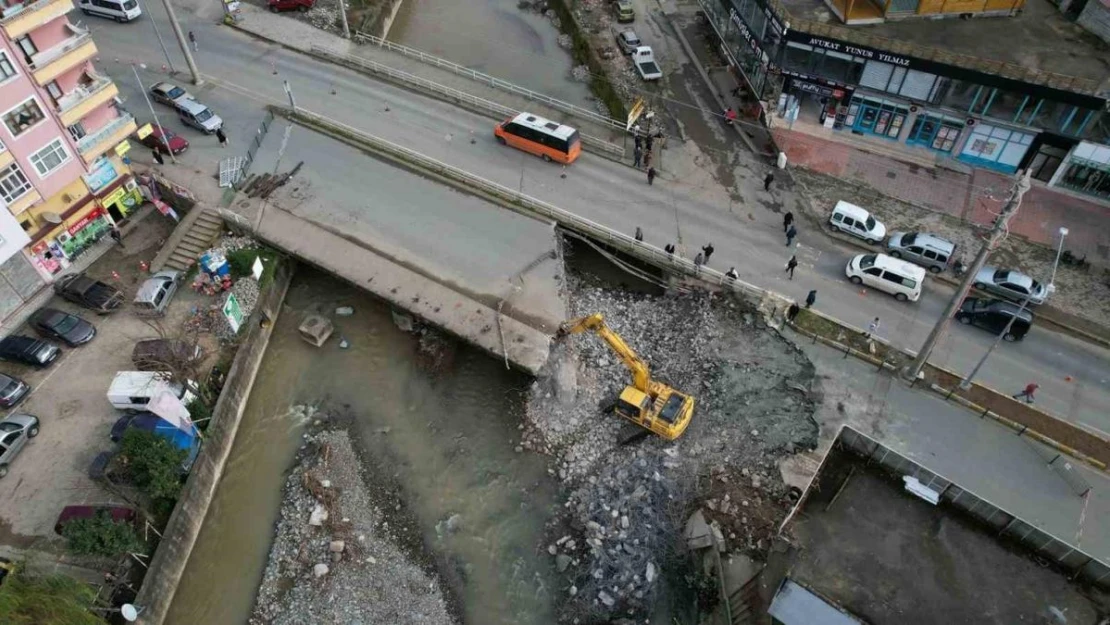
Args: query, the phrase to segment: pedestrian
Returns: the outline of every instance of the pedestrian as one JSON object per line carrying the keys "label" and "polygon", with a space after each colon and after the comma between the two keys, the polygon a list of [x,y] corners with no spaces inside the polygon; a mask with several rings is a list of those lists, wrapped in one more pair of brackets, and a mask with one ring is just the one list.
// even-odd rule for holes
{"label": "pedestrian", "polygon": [[1012,396],[1015,400],[1024,396],[1026,403],[1030,404],[1034,403],[1034,393],[1039,387],[1037,383],[1030,382],[1021,392]]}
{"label": "pedestrian", "polygon": [[710,241],[705,247],[704,245],[702,249],[704,253],[705,261],[707,264],[711,256],[715,250]]}
{"label": "pedestrian", "polygon": [[793,239],[797,236],[797,230],[792,223],[788,228],[786,232],[786,245],[791,247]]}
{"label": "pedestrian", "polygon": [[792,257],[787,262],[785,270],[789,273],[789,279],[792,280],[794,273],[795,269],[798,264],[796,256],[792,255]]}
{"label": "pedestrian", "polygon": [[732,126],[734,122],[738,116],[735,110],[730,107],[724,112],[725,122],[727,126]]}
{"label": "pedestrian", "polygon": [[764,187],[765,191],[769,192],[771,185],[774,180],[774,176],[773,172],[768,172],[764,179]]}
{"label": "pedestrian", "polygon": [[198,43],[194,33],[191,29],[188,33],[188,39],[190,43],[193,48],[194,52],[199,51]]}
{"label": "pedestrian", "polygon": [[647,174],[648,185],[652,185],[654,180],[656,176],[656,170],[652,167],[648,167]]}
{"label": "pedestrian", "polygon": [[642,147],[642,143],[643,139],[642,138],[639,134],[635,134],[634,137],[634,145],[636,149],[641,149]]}
{"label": "pedestrian", "polygon": [[634,149],[633,157],[634,155],[634,167],[639,168],[640,166],[643,154],[642,149],[638,143]]}
{"label": "pedestrian", "polygon": [[815,302],[816,300],[817,291],[814,289],[809,292],[806,298],[805,303],[805,308],[809,309]]}
{"label": "pedestrian", "polygon": [[672,244],[668,243],[664,248],[665,252],[666,252],[671,255],[673,255],[676,249],[674,244]]}
{"label": "pedestrian", "polygon": [[228,144],[228,139],[223,131],[222,126],[216,129],[216,137],[222,147],[226,148]]}
{"label": "pedestrian", "polygon": [[800,311],[800,308],[796,302],[793,302],[788,309],[786,317],[787,317],[787,321],[793,323]]}
{"label": "pedestrian", "polygon": [[704,259],[703,255],[700,251],[695,257],[694,262],[696,270],[700,271],[700,267],[704,264]]}
{"label": "pedestrian", "polygon": [[873,321],[869,325],[868,332],[864,336],[865,339],[869,339],[875,334],[876,334],[880,326],[880,317],[875,317]]}
{"label": "pedestrian", "polygon": [[110,230],[110,236],[122,249],[124,246],[122,238],[122,233],[117,226],[113,225]]}
{"label": "pedestrian", "polygon": [[653,149],[654,139],[653,135],[648,134],[645,140],[646,151],[650,153]]}
{"label": "pedestrian", "polygon": [[641,242],[643,241],[643,234],[642,230],[638,225],[635,230],[635,240]]}
{"label": "pedestrian", "polygon": [[152,156],[155,162],[159,165],[164,165],[164,159],[160,151],[155,147],[152,151]]}
{"label": "pedestrian", "polygon": [[784,214],[783,220],[784,232],[786,232],[794,221],[793,213],[789,211]]}
{"label": "pedestrian", "polygon": [[738,273],[735,269],[735,267],[731,267],[725,274],[728,279],[733,280],[738,279]]}
{"label": "pedestrian", "polygon": [[642,161],[643,167],[648,168],[651,166],[652,158],[652,153],[649,149],[644,153]]}

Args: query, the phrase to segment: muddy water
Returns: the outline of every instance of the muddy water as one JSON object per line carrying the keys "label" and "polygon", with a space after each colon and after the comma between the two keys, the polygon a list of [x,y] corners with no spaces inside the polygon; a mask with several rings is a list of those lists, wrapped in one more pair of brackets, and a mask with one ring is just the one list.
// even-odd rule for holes
{"label": "muddy water", "polygon": [[571,80],[570,73],[573,64],[569,53],[557,44],[558,32],[549,19],[531,10],[524,11],[517,8],[517,0],[405,0],[388,35],[389,40],[425,51],[516,84],[580,106],[589,105],[588,85]]}
{"label": "muddy water", "polygon": [[[505,369],[503,364],[463,345],[458,346],[447,369],[434,375],[418,365],[417,342],[394,325],[388,308],[358,290],[313,270],[302,268],[293,284],[250,399],[232,455],[167,620],[168,625],[232,625],[246,622],[266,559],[280,503],[282,481],[301,438],[303,424],[289,412],[290,405],[305,404],[339,407],[353,416],[357,441],[393,474],[386,477],[399,486],[432,554],[456,589],[468,623],[551,623],[550,598],[555,591],[548,560],[535,551],[557,493],[541,456],[514,453],[522,411],[521,396],[530,379]],[[321,349],[312,348],[296,336],[295,327],[310,309],[330,311],[348,305],[356,308],[353,316],[336,318],[337,334],[347,338],[352,347],[342,351],[334,337]],[[461,515],[460,530],[440,537],[435,527],[453,514]]]}

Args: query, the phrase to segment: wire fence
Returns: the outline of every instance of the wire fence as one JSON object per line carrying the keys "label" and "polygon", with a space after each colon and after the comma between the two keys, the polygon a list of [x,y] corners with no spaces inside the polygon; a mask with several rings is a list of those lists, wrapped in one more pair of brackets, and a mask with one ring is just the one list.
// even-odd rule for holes
{"label": "wire fence", "polygon": [[245,183],[254,158],[258,150],[263,143],[274,118],[274,114],[272,110],[267,110],[266,114],[259,126],[248,148],[245,159],[241,167],[241,170],[233,186],[238,190]]}

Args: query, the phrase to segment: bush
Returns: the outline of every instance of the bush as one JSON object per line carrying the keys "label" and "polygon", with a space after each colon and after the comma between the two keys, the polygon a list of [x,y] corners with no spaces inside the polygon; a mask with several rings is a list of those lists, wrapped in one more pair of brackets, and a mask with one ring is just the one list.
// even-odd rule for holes
{"label": "bush", "polygon": [[266,247],[243,248],[227,254],[231,275],[235,280],[247,276],[251,276],[255,259],[261,257],[264,267],[262,276],[259,282],[260,289],[264,288],[272,279],[278,259],[278,253],[273,249]]}
{"label": "bush", "polygon": [[124,458],[133,483],[152,499],[168,498],[176,499],[182,487],[181,467],[188,454],[186,450],[176,448],[166,438],[149,431],[130,429],[124,435],[121,445],[121,453]]}
{"label": "bush", "polygon": [[6,577],[0,587],[0,620],[6,625],[107,625],[102,618],[88,609],[95,605],[96,593],[91,586],[68,576],[61,575],[29,576],[21,568]]}
{"label": "bush", "polygon": [[101,512],[90,518],[73,519],[65,524],[62,534],[68,540],[67,549],[75,554],[113,557],[125,553],[142,550],[143,544],[131,524],[125,521],[115,523],[108,512]]}
{"label": "bush", "polygon": [[186,407],[189,413],[191,419],[199,431],[206,431],[207,427],[209,426],[212,414],[212,407],[202,399],[198,398],[191,401]]}

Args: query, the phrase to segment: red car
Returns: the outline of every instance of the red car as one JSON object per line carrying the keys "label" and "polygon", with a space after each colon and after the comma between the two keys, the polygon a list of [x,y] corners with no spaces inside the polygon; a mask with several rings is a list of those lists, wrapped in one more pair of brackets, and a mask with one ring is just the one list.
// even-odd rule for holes
{"label": "red car", "polygon": [[306,12],[314,6],[315,0],[269,0],[268,5],[271,11],[275,13],[286,11],[295,11]]}
{"label": "red car", "polygon": [[113,505],[71,505],[64,508],[57,519],[54,530],[57,534],[61,535],[64,527],[71,520],[83,518],[91,518],[99,513],[107,513],[113,521],[117,523],[124,522],[135,525],[138,519],[138,515],[134,509],[123,506]]}
{"label": "red car", "polygon": [[[162,127],[164,131],[165,141],[162,140],[163,135],[158,125],[153,125],[151,133],[141,140],[144,145],[150,148],[155,148],[164,154],[168,153],[172,150],[173,155],[177,155],[185,151],[189,146],[188,141],[182,137],[171,131]],[[169,151],[166,147],[167,142],[169,146]]]}

